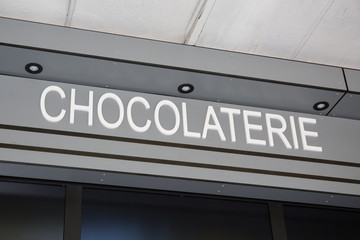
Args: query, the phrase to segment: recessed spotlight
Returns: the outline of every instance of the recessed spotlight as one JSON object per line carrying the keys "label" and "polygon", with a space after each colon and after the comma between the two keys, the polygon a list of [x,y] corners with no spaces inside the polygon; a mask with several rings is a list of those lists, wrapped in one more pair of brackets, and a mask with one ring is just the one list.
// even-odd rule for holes
{"label": "recessed spotlight", "polygon": [[329,107],[329,103],[325,101],[320,101],[322,102],[319,102],[315,104],[314,104],[313,108],[315,109],[313,110],[320,111],[327,109]]}
{"label": "recessed spotlight", "polygon": [[192,84],[188,84],[188,83],[186,84],[182,84],[178,87],[178,91],[181,93],[186,94],[190,93],[194,90],[194,86]]}
{"label": "recessed spotlight", "polygon": [[40,64],[34,63],[30,63],[26,65],[25,68],[26,71],[31,74],[38,74],[42,72],[43,68]]}

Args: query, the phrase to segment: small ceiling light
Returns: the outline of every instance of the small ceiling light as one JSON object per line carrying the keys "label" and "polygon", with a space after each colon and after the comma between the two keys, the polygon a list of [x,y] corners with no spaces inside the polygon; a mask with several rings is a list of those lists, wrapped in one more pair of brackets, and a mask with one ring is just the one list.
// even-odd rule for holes
{"label": "small ceiling light", "polygon": [[30,63],[26,65],[25,68],[26,71],[31,74],[38,74],[42,72],[43,68],[40,64],[34,63]]}
{"label": "small ceiling light", "polygon": [[182,84],[178,87],[178,91],[181,93],[186,94],[190,93],[194,90],[194,86],[192,84],[188,84],[188,83],[186,84]]}
{"label": "small ceiling light", "polygon": [[323,102],[319,102],[317,103],[313,106],[314,110],[319,111],[321,111],[327,109],[329,107],[329,103],[325,101],[321,101]]}

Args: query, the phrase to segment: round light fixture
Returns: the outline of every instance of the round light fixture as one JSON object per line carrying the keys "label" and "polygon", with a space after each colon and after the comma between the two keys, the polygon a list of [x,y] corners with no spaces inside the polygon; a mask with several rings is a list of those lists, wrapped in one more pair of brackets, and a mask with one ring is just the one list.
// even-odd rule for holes
{"label": "round light fixture", "polygon": [[329,107],[329,103],[325,101],[320,101],[322,102],[319,102],[315,104],[314,104],[313,108],[315,109],[313,110],[320,111],[327,109]]}
{"label": "round light fixture", "polygon": [[39,64],[35,63],[30,63],[26,65],[25,68],[26,71],[31,74],[38,74],[42,72],[43,71],[43,67]]}
{"label": "round light fixture", "polygon": [[181,93],[186,94],[190,93],[194,90],[194,86],[191,84],[185,83],[187,84],[182,84],[178,87],[178,91]]}

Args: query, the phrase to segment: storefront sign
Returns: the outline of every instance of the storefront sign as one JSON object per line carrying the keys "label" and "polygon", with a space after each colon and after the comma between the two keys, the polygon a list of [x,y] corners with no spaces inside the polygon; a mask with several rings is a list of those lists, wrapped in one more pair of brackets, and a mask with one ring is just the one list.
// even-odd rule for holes
{"label": "storefront sign", "polygon": [[[100,95],[94,100],[94,90],[85,91],[87,104],[77,104],[77,88],[72,88],[67,92],[57,85],[50,85],[43,90],[40,97],[40,108],[42,117],[55,126],[59,122],[74,124],[78,121],[80,111],[86,115],[88,128],[92,128],[95,120],[103,128],[112,129],[115,134],[121,135],[120,128],[126,118],[128,127],[136,133],[145,133],[151,128],[163,135],[168,137],[171,142],[171,136],[176,135],[183,137],[185,142],[187,138],[201,139],[205,144],[211,131],[219,141],[237,143],[239,137],[245,139],[246,144],[274,147],[282,147],[289,149],[300,149],[306,151],[322,152],[322,146],[310,145],[308,139],[312,138],[312,144],[316,144],[318,136],[316,118],[290,115],[286,117],[282,115],[263,111],[250,110],[245,107],[227,107],[220,105],[215,106],[210,103],[206,103],[201,106],[206,114],[198,114],[195,108],[190,115],[187,109],[193,107],[184,100],[177,101],[178,105],[174,102],[165,97],[152,106],[146,98],[136,94],[125,102],[121,92],[109,91]],[[265,138],[255,137],[255,132],[265,132]],[[105,108],[109,108],[107,112],[116,113],[114,117],[106,117]],[[50,94],[58,96],[53,96],[53,104],[46,104]],[[62,102],[70,97],[70,104],[62,108]],[[47,108],[52,108],[58,113],[52,115],[48,113]],[[201,122],[201,126],[194,126],[193,121]],[[279,139],[275,146],[275,138]],[[145,112],[149,113],[145,118]],[[243,131],[244,135],[238,134]],[[169,120],[173,123],[168,124]]]}
{"label": "storefront sign", "polygon": [[38,131],[37,129],[45,129],[55,134],[59,131],[72,135],[87,134],[87,137],[104,139],[109,138],[120,141],[128,141],[196,149],[204,149],[223,152],[267,156],[272,157],[283,156],[288,159],[295,158],[307,158],[359,164],[360,121],[275,110],[173,97],[77,85],[36,80],[6,76],[2,76],[2,86],[0,90],[0,107],[1,115],[0,122],[1,126],[25,127]]}

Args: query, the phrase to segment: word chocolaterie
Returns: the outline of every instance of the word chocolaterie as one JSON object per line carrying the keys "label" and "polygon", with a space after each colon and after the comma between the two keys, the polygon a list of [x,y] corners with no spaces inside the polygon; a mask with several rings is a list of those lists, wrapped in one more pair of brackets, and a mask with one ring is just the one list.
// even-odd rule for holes
{"label": "word chocolaterie", "polygon": [[[191,121],[188,121],[188,114],[186,102],[181,102],[181,106],[178,107],[173,101],[167,100],[160,100],[152,107],[146,98],[139,96],[134,96],[125,104],[117,94],[108,92],[101,95],[95,107],[94,102],[94,91],[88,90],[88,104],[84,105],[76,104],[76,91],[73,87],[67,96],[62,87],[54,86],[50,86],[43,89],[40,99],[40,109],[43,117],[48,121],[54,123],[62,121],[67,121],[71,124],[75,123],[76,112],[83,112],[87,113],[88,126],[93,126],[94,107],[97,108],[97,117],[102,126],[108,129],[116,129],[120,127],[126,117],[129,125],[132,130],[139,133],[144,133],[154,126],[162,135],[171,136],[179,132],[182,124],[182,135],[187,138],[207,139],[209,131],[214,131],[221,141],[227,141],[236,142],[237,131],[236,130],[239,126],[235,124],[235,118],[242,118],[242,124],[245,134],[246,144],[274,147],[275,143],[274,138],[281,139],[275,144],[280,144],[289,149],[301,149],[307,151],[322,152],[322,147],[318,146],[310,145],[309,139],[318,137],[318,132],[308,129],[313,129],[317,122],[315,118],[287,116],[286,118],[280,114],[268,113],[263,113],[258,111],[225,107],[214,107],[210,105],[204,106],[207,108],[202,127],[196,131],[190,131]],[[50,114],[46,107],[47,95],[50,93],[58,95],[57,99],[60,101],[70,97],[70,104],[69,108],[62,108],[55,114]],[[112,101],[118,113],[116,121],[111,121],[105,118],[103,111],[104,101]],[[150,111],[153,118],[146,117],[145,124],[138,125],[134,119],[134,105],[140,105],[143,112]],[[174,123],[170,128],[164,124],[168,119],[161,119],[160,111],[164,108],[171,112]],[[257,133],[264,131],[265,138],[261,139]],[[225,132],[230,134],[226,136],[223,129],[224,125],[228,128]],[[69,120],[65,119],[66,112],[69,112]],[[226,118],[226,122],[219,121],[220,114],[222,119]],[[260,118],[264,124],[258,124]],[[299,138],[302,144],[300,148]],[[139,116],[145,116],[145,114]]]}

